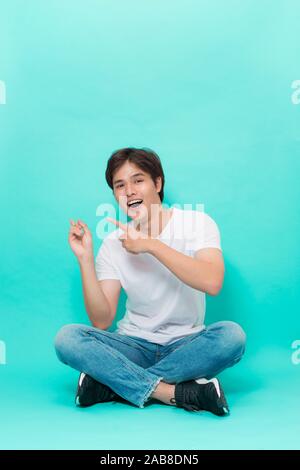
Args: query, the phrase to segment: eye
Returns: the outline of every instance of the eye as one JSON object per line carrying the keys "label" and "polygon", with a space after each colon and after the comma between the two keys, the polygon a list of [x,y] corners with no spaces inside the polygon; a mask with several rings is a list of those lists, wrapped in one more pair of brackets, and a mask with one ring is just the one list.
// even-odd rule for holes
{"label": "eye", "polygon": [[119,184],[115,187],[118,188],[119,188],[123,186],[123,183]]}
{"label": "eye", "polygon": [[136,180],[137,183],[142,182],[143,182],[143,179],[139,180]]}

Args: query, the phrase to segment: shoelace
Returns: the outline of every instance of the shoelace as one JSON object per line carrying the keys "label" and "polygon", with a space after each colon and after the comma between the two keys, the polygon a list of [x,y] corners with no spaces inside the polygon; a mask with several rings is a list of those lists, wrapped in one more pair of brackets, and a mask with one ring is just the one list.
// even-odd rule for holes
{"label": "shoelace", "polygon": [[183,394],[181,399],[179,401],[178,405],[185,409],[189,411],[198,411],[205,410],[212,411],[212,408],[218,408],[218,403],[217,405],[218,398],[216,394],[216,390],[213,384],[209,384],[201,385],[193,383],[190,383],[189,386],[183,386],[182,390]]}
{"label": "shoelace", "polygon": [[94,379],[89,376],[86,376],[82,385],[81,394],[83,391],[83,396],[80,401],[84,403],[95,402],[101,402],[110,401],[114,399],[116,395],[110,388],[105,385],[101,383],[97,383]]}
{"label": "shoelace", "polygon": [[195,405],[191,404],[184,404],[186,403],[182,404],[182,408],[183,408],[189,411],[199,411],[204,410],[200,408]]}
{"label": "shoelace", "polygon": [[192,411],[197,411],[204,410],[205,408],[199,395],[199,389],[198,387],[196,388],[188,388],[184,390],[184,403],[181,405],[186,409]]}

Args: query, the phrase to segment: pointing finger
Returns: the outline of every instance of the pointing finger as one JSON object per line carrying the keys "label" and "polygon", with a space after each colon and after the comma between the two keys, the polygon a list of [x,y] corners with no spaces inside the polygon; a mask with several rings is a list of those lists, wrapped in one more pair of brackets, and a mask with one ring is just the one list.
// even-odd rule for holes
{"label": "pointing finger", "polygon": [[127,224],[124,224],[116,220],[109,217],[105,218],[110,222],[114,224],[118,227],[125,231],[127,231]]}

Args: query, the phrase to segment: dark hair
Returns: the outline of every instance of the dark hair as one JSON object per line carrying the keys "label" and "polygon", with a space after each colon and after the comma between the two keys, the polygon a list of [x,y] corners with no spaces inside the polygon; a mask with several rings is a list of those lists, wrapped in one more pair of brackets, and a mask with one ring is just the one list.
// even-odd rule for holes
{"label": "dark hair", "polygon": [[136,165],[150,175],[155,185],[156,185],[156,178],[161,177],[162,184],[159,196],[162,203],[164,196],[164,185],[165,179],[163,170],[159,156],[152,150],[147,148],[137,149],[139,148],[130,147],[132,148],[123,148],[116,151],[111,155],[107,163],[107,166],[105,174],[106,180],[109,186],[113,189],[113,174],[127,161],[128,161]]}

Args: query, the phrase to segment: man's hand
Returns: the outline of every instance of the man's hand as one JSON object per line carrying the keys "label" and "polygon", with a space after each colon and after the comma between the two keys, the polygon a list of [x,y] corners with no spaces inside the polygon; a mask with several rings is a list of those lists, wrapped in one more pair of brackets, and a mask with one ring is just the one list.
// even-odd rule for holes
{"label": "man's hand", "polygon": [[79,261],[93,261],[93,248],[92,235],[88,227],[84,222],[80,220],[76,223],[72,220],[70,220],[71,227],[70,227],[68,240],[71,248],[73,252]]}
{"label": "man's hand", "polygon": [[136,230],[135,228],[128,225],[129,224],[124,224],[114,219],[108,217],[107,220],[111,222],[125,232],[118,238],[122,242],[122,246],[129,252],[133,254],[145,253],[149,251],[150,249],[152,238],[145,234]]}

